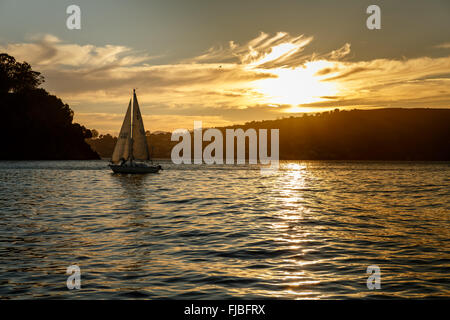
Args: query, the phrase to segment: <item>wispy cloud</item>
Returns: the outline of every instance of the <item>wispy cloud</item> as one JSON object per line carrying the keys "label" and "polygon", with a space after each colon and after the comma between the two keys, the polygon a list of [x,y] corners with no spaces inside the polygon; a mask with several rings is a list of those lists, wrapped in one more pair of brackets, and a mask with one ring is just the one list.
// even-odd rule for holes
{"label": "wispy cloud", "polygon": [[447,43],[443,43],[435,46],[435,48],[448,49],[450,49],[450,42],[445,42]]}
{"label": "wispy cloud", "polygon": [[351,49],[350,50],[351,45],[348,43],[347,42],[344,46],[336,50],[333,50],[330,54],[330,58],[333,60],[338,60],[346,56],[350,53]]}

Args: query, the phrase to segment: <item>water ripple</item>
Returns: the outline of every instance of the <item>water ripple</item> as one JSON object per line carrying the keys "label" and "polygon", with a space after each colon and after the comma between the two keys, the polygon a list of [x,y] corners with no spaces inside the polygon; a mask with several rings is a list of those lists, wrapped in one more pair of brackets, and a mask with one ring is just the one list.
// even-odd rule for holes
{"label": "water ripple", "polygon": [[[421,298],[450,296],[450,167],[448,163],[430,162],[335,162],[319,161],[283,162],[280,171],[264,176],[257,165],[220,166],[190,165],[176,166],[168,162],[163,163],[164,171],[156,175],[133,176],[110,174],[104,161],[2,161],[0,165],[0,298],[38,298],[187,299],[276,298],[299,299],[322,298]],[[75,263],[81,267],[82,289],[70,291],[66,287],[66,267]],[[379,265],[382,276],[382,290],[370,291],[366,286],[368,265]]]}

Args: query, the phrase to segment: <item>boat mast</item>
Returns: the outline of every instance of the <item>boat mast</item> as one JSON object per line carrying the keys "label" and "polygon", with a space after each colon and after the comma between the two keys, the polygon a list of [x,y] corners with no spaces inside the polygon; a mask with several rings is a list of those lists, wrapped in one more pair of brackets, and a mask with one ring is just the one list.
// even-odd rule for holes
{"label": "boat mast", "polygon": [[133,88],[132,106],[131,111],[131,123],[130,142],[130,163],[132,163],[133,159],[133,132],[134,120],[133,122],[134,116],[134,112],[135,94],[135,89]]}

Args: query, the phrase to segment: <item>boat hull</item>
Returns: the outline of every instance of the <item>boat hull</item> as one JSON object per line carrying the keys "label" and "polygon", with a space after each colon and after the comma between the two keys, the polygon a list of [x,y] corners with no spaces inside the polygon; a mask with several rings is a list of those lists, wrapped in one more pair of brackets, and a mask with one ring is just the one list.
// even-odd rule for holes
{"label": "boat hull", "polygon": [[157,173],[162,169],[160,165],[140,166],[124,166],[112,164],[108,165],[114,173],[129,174],[140,174],[153,173]]}

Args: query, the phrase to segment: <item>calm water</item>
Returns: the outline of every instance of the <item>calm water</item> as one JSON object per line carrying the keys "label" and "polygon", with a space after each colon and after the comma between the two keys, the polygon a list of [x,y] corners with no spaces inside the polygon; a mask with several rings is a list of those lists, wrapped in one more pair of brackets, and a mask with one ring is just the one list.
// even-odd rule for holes
{"label": "calm water", "polygon": [[[34,162],[0,162],[0,298],[173,298],[177,299],[236,298],[277,298],[296,299],[382,297],[450,297],[450,167],[449,163],[307,162],[285,162],[277,173],[263,176],[257,167],[239,166],[175,166],[168,162],[162,163],[165,170],[159,174],[140,176],[112,175],[104,161]],[[75,263],[81,267],[81,290],[68,290],[66,286],[66,267]],[[381,290],[369,291],[366,286],[366,267],[377,264],[381,269]]]}

